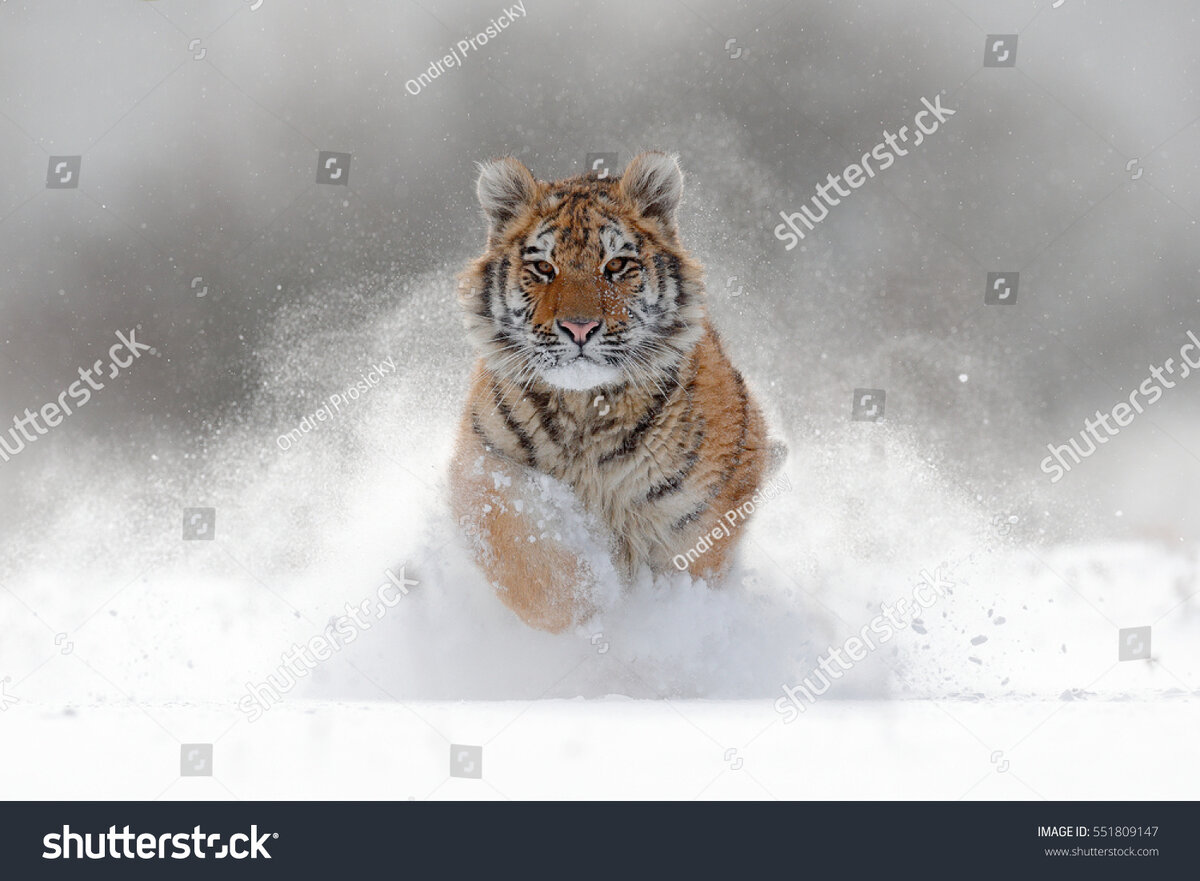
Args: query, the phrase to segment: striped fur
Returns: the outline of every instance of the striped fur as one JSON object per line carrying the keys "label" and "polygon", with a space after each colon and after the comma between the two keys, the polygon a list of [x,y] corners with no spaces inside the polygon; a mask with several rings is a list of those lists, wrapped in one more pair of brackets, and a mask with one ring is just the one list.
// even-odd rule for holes
{"label": "striped fur", "polygon": [[[652,153],[637,156],[619,179],[580,178],[540,183],[517,160],[505,159],[483,166],[478,191],[490,225],[487,250],[459,278],[467,333],[478,354],[451,472],[452,503],[460,522],[475,541],[476,558],[504,599],[529,625],[558,632],[590,612],[590,590],[596,573],[562,538],[535,477],[547,474],[569,487],[582,513],[608,532],[613,563],[626,579],[643,566],[660,573],[755,492],[767,469],[768,445],[764,420],[740,373],[731,364],[707,316],[701,268],[680,245],[675,217],[682,181],[675,157]],[[737,534],[694,561],[692,573],[711,578],[724,571]]]}

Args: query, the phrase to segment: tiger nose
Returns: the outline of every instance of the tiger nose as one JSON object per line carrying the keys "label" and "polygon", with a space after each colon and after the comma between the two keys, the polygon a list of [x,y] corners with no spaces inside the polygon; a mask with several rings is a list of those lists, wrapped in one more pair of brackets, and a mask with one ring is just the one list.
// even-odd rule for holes
{"label": "tiger nose", "polygon": [[592,334],[599,326],[599,322],[594,320],[582,322],[576,322],[564,320],[559,320],[559,325],[571,335],[574,341],[582,345],[587,341]]}

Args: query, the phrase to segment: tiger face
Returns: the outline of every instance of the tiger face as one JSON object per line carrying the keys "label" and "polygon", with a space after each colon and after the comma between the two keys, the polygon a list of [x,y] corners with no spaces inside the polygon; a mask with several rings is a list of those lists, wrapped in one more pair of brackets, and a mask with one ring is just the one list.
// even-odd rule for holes
{"label": "tiger face", "polygon": [[463,275],[460,290],[469,335],[492,374],[525,388],[539,381],[557,389],[580,391],[626,385],[653,390],[685,358],[702,334],[704,314],[700,270],[680,247],[675,216],[682,190],[682,175],[674,156],[645,152],[634,159],[619,179],[600,179],[593,174],[555,182],[538,182],[521,162],[508,157],[482,165],[477,192],[489,225],[487,251]]}

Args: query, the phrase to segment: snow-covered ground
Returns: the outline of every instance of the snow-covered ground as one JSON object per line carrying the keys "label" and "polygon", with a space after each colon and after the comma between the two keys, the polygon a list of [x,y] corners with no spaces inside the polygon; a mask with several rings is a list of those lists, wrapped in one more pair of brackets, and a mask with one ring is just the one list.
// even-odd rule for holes
{"label": "snow-covered ground", "polygon": [[[418,302],[336,347],[362,349],[361,360],[320,358],[302,348],[331,345],[329,335],[305,337],[286,321],[262,356],[271,376],[248,418],[219,437],[194,482],[157,496],[140,490],[157,457],[91,474],[88,462],[56,462],[56,480],[78,480],[73,505],[15,546],[0,591],[0,666],[11,703],[0,717],[0,747],[29,760],[5,764],[0,785],[12,797],[665,797],[1171,798],[1194,792],[1195,769],[1176,766],[1200,714],[1196,548],[1149,542],[1062,545],[1029,541],[945,480],[900,427],[844,421],[829,434],[792,434],[786,491],[756,513],[729,583],[716,590],[682,573],[613,590],[598,616],[572,633],[555,636],[528,630],[499,602],[477,573],[445,508],[444,471],[456,416],[459,354],[428,343],[403,353],[386,344],[422,308]],[[783,686],[813,680],[819,659],[912,592],[924,573],[936,575],[947,590],[859,661],[798,718],[782,712]],[[399,367],[329,422],[283,450],[276,440],[314,407],[299,401],[301,387],[334,393],[389,356]],[[292,677],[284,656],[366,601],[368,610],[328,658]],[[215,780],[174,779],[184,743],[215,743]],[[484,747],[484,782],[448,779],[451,743]],[[214,539],[180,541],[182,501],[216,508]],[[1151,658],[1118,661],[1119,629],[1151,625]],[[419,282],[432,300],[446,297],[449,282],[435,275]],[[297,327],[314,318],[297,309]]]}
{"label": "snow-covered ground", "polygon": [[[9,758],[0,781],[5,798],[64,799],[642,799],[1186,799],[1195,797],[1194,733],[1198,720],[1196,700],[969,700],[831,701],[817,706],[800,722],[785,726],[765,701],[638,700],[614,698],[496,702],[296,702],[276,709],[256,723],[232,722],[228,706],[169,703],[144,705],[22,706],[7,711],[0,726],[0,747]],[[180,777],[180,743],[213,743],[212,776]],[[482,746],[481,778],[451,777],[451,744]]]}

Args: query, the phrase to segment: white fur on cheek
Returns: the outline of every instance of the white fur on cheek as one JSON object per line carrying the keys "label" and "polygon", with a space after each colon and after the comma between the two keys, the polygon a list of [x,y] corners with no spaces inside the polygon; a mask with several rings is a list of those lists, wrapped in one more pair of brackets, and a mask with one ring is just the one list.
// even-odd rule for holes
{"label": "white fur on cheek", "polygon": [[587,390],[619,382],[622,378],[620,370],[614,367],[577,359],[568,365],[540,370],[543,379],[549,384],[562,389],[577,391]]}

